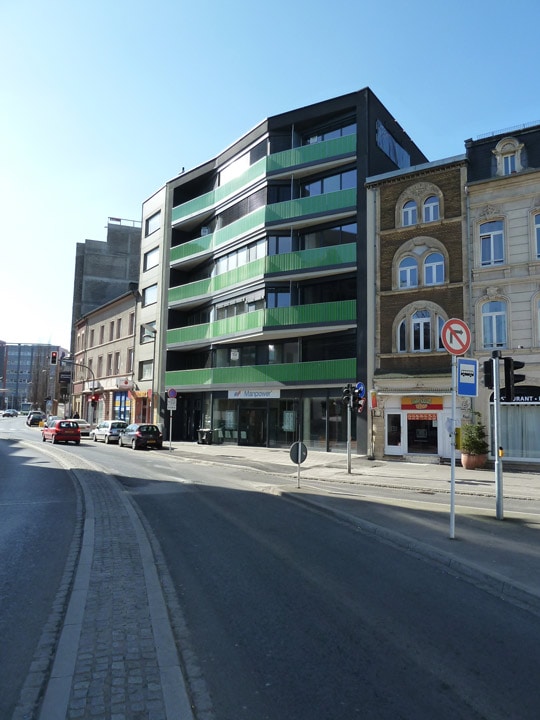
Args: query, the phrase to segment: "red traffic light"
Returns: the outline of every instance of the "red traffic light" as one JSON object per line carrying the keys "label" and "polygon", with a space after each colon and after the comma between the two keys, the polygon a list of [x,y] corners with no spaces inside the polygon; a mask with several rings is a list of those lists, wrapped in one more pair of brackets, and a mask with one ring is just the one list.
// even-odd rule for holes
{"label": "red traffic light", "polygon": [[58,352],[56,351],[52,351],[50,354],[50,364],[52,365],[56,365],[58,362]]}

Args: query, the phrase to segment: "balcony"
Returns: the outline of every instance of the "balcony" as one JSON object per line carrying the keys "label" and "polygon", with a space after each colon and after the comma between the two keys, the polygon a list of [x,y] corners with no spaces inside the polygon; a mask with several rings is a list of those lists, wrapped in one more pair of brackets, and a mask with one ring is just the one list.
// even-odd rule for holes
{"label": "balcony", "polygon": [[294,169],[298,167],[324,164],[333,160],[337,160],[345,156],[354,156],[356,149],[356,135],[349,135],[344,137],[304,146],[285,151],[263,158],[252,165],[246,172],[212,191],[179,205],[172,210],[171,220],[173,225],[202,213],[206,213],[251,184],[269,174],[278,174],[283,173],[290,176]]}
{"label": "balcony", "polygon": [[[338,302],[318,303],[307,305],[282,308],[263,309],[208,323],[167,330],[167,346],[169,350],[181,347],[200,347],[228,338],[240,339],[258,334],[266,333],[270,337],[281,337],[306,334],[312,334],[313,326],[320,332],[337,327],[354,327],[356,323],[356,300]],[[309,328],[310,332],[305,331]]]}
{"label": "balcony", "polygon": [[207,389],[219,390],[248,385],[291,385],[319,383],[324,384],[333,383],[346,383],[356,376],[356,358],[345,359],[298,363],[220,368],[210,368],[167,372],[165,376],[166,386],[178,389]]}
{"label": "balcony", "polygon": [[168,297],[169,307],[176,306],[196,300],[208,300],[208,296],[258,278],[284,276],[294,272],[297,278],[300,272],[309,274],[325,268],[338,268],[345,265],[346,269],[356,263],[356,244],[351,243],[344,245],[313,249],[265,257],[214,277],[197,281],[169,289]]}
{"label": "balcony", "polygon": [[171,266],[179,265],[193,255],[203,253],[205,258],[210,255],[212,248],[216,248],[241,237],[250,235],[268,226],[275,231],[281,228],[289,230],[291,226],[301,224],[319,217],[327,220],[344,218],[356,211],[356,188],[319,195],[314,197],[301,198],[265,206],[216,231],[212,234],[193,240],[171,249],[170,260]]}

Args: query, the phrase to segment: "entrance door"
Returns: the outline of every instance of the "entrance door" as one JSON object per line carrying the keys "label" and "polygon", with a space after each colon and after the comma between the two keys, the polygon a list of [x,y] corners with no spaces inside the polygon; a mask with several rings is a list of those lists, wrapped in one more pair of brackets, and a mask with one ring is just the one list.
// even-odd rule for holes
{"label": "entrance door", "polygon": [[421,454],[437,454],[438,450],[438,432],[436,416],[432,417],[431,414],[427,414],[423,417],[415,416],[414,419],[408,418],[407,426],[408,448],[408,453]]}
{"label": "entrance door", "polygon": [[259,407],[240,407],[239,418],[238,439],[240,445],[257,446],[266,446],[267,438],[267,412],[265,403],[265,408]]}

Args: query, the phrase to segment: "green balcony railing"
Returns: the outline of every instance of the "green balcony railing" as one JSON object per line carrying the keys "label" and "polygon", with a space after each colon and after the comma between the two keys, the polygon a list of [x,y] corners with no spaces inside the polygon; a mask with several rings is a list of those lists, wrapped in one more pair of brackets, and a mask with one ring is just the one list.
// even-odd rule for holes
{"label": "green balcony railing", "polygon": [[201,369],[192,370],[170,371],[165,374],[165,385],[179,389],[197,386],[210,388],[217,390],[225,386],[264,384],[315,383],[348,382],[356,376],[356,362],[355,358],[310,362],[254,366]]}
{"label": "green balcony railing", "polygon": [[349,135],[344,137],[304,146],[283,151],[261,159],[248,168],[245,172],[216,189],[173,208],[171,218],[173,224],[198,213],[206,211],[253,182],[271,172],[291,170],[295,167],[331,159],[343,155],[354,154],[356,147],[356,135]]}
{"label": "green balcony railing", "polygon": [[356,189],[353,188],[315,196],[277,203],[262,207],[232,223],[216,231],[212,234],[191,241],[171,249],[170,259],[171,263],[175,263],[194,254],[210,250],[238,237],[253,232],[269,223],[281,223],[288,224],[301,221],[303,217],[309,217],[319,214],[328,214],[334,212],[353,210],[356,206]]}
{"label": "green balcony railing", "polygon": [[269,274],[282,273],[355,263],[356,259],[356,243],[350,243],[345,245],[305,250],[262,258],[214,277],[192,282],[181,286],[170,288],[168,295],[168,303],[172,304],[198,297],[206,296]]}
{"label": "green balcony railing", "polygon": [[174,224],[185,218],[201,212],[206,211],[235,193],[244,187],[252,183],[257,179],[265,175],[267,158],[262,158],[247,169],[244,173],[212,191],[204,194],[173,208],[172,213],[172,223]]}
{"label": "green balcony railing", "polygon": [[271,172],[279,170],[285,170],[311,163],[315,163],[341,156],[342,155],[354,154],[356,150],[356,135],[348,135],[343,137],[303,146],[280,152],[272,155],[267,158],[267,172]]}
{"label": "green balcony railing", "polygon": [[240,336],[258,331],[262,332],[266,329],[284,327],[324,324],[352,323],[356,321],[356,300],[322,303],[282,308],[263,309],[208,323],[167,330],[167,344],[169,348],[185,343],[196,343],[213,342],[222,337]]}

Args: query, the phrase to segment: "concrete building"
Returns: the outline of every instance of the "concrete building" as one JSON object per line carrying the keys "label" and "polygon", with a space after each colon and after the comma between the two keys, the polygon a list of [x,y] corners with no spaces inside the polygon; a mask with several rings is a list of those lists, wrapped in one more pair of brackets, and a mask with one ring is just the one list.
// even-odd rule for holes
{"label": "concrete building", "polygon": [[[0,410],[11,408],[23,412],[32,409],[40,409],[51,414],[57,414],[68,400],[68,386],[62,382],[61,370],[59,358],[68,351],[58,346],[43,344],[1,343],[0,354],[0,371],[2,391]],[[56,363],[51,365],[51,355],[54,351]]]}
{"label": "concrete building", "polygon": [[[482,363],[492,357],[493,353],[525,363],[525,367],[519,371],[527,379],[515,387],[515,398],[510,402],[503,370],[504,360],[500,359],[501,439],[505,461],[540,463],[540,448],[537,437],[540,424],[540,125],[534,124],[488,134],[477,139],[465,141],[468,166],[467,199],[467,224],[470,267],[470,312],[467,319],[473,332],[474,357]],[[488,426],[493,413],[494,392],[481,386],[476,406]],[[492,455],[495,450],[492,436]]]}
{"label": "concrete building", "polygon": [[[178,408],[173,414],[173,438],[196,440],[199,428],[214,432],[213,440],[250,445],[287,446],[299,438],[312,448],[343,451],[346,445],[346,421],[342,398],[343,384],[367,378],[367,358],[371,340],[368,327],[368,295],[372,295],[372,274],[369,264],[364,181],[367,176],[422,164],[427,159],[369,88],[266,119],[215,158],[175,178],[143,205],[144,256],[151,252],[168,271],[163,274],[157,265],[141,270],[143,299],[138,322],[136,356],[149,365],[151,352],[166,359],[153,375],[154,390],[158,384],[162,403],[167,390],[178,392]],[[367,414],[362,415],[352,429],[360,452],[367,452]],[[143,348],[141,326],[156,321],[152,347]]]}
{"label": "concrete building", "polygon": [[[79,319],[94,310],[119,297],[132,289],[136,289],[139,276],[141,233],[140,221],[127,220],[109,217],[107,225],[107,241],[87,240],[76,245],[73,300],[72,329]],[[76,339],[72,336],[72,351]]]}

